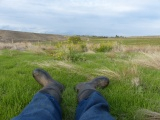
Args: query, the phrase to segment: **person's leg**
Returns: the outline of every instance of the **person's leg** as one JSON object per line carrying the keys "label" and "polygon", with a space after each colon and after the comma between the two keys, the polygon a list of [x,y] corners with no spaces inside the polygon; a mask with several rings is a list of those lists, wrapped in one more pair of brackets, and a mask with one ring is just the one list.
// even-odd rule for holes
{"label": "person's leg", "polygon": [[79,103],[76,112],[76,120],[114,120],[114,118],[110,115],[109,111],[109,107],[107,102],[103,96],[98,92],[96,90],[97,87],[101,87],[102,88],[106,87],[109,83],[109,79],[105,77],[99,77],[92,80],[93,81],[81,83],[76,86],[76,89],[78,93],[78,101]]}
{"label": "person's leg", "polygon": [[32,100],[25,108],[17,117],[13,118],[13,120],[60,120],[62,119],[62,115],[60,107],[61,95],[64,89],[64,86],[60,83],[52,79],[52,77],[45,71],[41,69],[37,69],[33,71],[33,76],[37,82],[43,86],[43,88],[36,94],[35,95]]}

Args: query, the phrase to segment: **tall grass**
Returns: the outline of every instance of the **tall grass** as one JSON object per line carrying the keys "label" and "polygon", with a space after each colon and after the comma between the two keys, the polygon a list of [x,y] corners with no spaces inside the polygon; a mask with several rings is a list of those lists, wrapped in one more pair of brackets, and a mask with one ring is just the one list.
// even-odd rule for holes
{"label": "tall grass", "polygon": [[141,53],[145,56],[142,56],[142,55],[137,58],[133,59],[134,62],[144,66],[155,68],[159,70],[160,70],[160,52],[155,52],[153,53]]}

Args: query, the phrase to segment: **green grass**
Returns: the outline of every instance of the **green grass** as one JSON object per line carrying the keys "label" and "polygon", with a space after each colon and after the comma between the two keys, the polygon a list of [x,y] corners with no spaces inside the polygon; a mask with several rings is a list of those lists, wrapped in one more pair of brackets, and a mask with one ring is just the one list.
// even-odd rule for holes
{"label": "green grass", "polygon": [[[0,99],[0,120],[7,120],[19,114],[30,101],[34,95],[42,87],[32,78],[32,71],[36,68],[42,68],[49,72],[53,78],[64,84],[66,88],[62,96],[63,99],[61,105],[63,112],[63,120],[73,120],[75,116],[75,112],[77,104],[77,93],[73,90],[74,86],[80,82],[87,81],[99,75],[108,76],[110,79],[110,85],[106,88],[102,90],[98,89],[107,100],[110,106],[111,113],[116,119],[121,120],[133,120],[135,116],[137,110],[143,108],[158,112],[160,112],[160,93],[160,71],[155,68],[151,68],[137,64],[130,61],[141,54],[137,52],[110,52],[106,53],[102,52],[97,52],[93,54],[87,54],[83,52],[79,53],[85,58],[85,61],[80,60],[76,61],[62,60],[55,60],[53,56],[48,54],[17,51],[7,50],[1,50],[0,61]],[[148,45],[152,39],[149,42],[149,39],[141,39],[140,41],[136,40],[129,40],[113,39],[116,41],[126,45],[140,45],[138,44]],[[133,78],[139,78],[138,85],[133,84]],[[160,40],[155,40],[154,45],[160,43]],[[98,42],[104,43],[106,40],[102,40]],[[94,40],[93,43],[97,42],[99,40]],[[108,70],[113,71],[108,73]]]}
{"label": "green grass", "polygon": [[96,43],[110,41],[115,41],[121,43],[125,45],[160,45],[160,38],[155,38],[157,37],[153,38],[155,37],[151,38],[140,38],[136,37],[138,38],[90,38],[90,40],[92,43]]}
{"label": "green grass", "polygon": [[160,38],[128,38],[130,39],[126,38],[125,40],[122,40],[122,43],[126,45],[160,45]]}

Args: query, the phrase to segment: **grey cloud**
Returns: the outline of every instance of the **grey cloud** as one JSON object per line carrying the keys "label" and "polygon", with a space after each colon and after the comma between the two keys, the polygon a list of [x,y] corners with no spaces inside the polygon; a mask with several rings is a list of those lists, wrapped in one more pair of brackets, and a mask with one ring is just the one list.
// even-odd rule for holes
{"label": "grey cloud", "polygon": [[144,0],[140,1],[136,0],[132,1],[122,0],[121,1],[117,0],[111,1],[113,0],[100,0],[102,1],[96,0],[67,0],[69,1],[63,0],[38,0],[40,1],[32,0],[0,0],[0,29],[7,29],[27,31],[38,32],[50,32],[64,34],[80,34],[103,35],[117,35],[115,34],[124,35],[137,35],[141,34],[143,35],[154,34],[158,34],[159,30],[160,23],[158,22],[160,19],[159,7],[160,3],[158,0]]}

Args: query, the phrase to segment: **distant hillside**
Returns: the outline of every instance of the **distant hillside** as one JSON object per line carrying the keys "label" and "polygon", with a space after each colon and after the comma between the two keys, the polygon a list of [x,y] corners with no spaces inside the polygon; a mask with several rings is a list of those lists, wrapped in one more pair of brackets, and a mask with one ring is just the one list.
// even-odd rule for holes
{"label": "distant hillside", "polygon": [[32,33],[26,32],[13,31],[5,30],[0,30],[0,42],[12,42],[12,41],[16,42],[20,42],[24,41],[29,42],[46,41],[49,40],[53,41],[57,41],[66,40],[66,38],[65,37],[61,35],[47,34]]}

